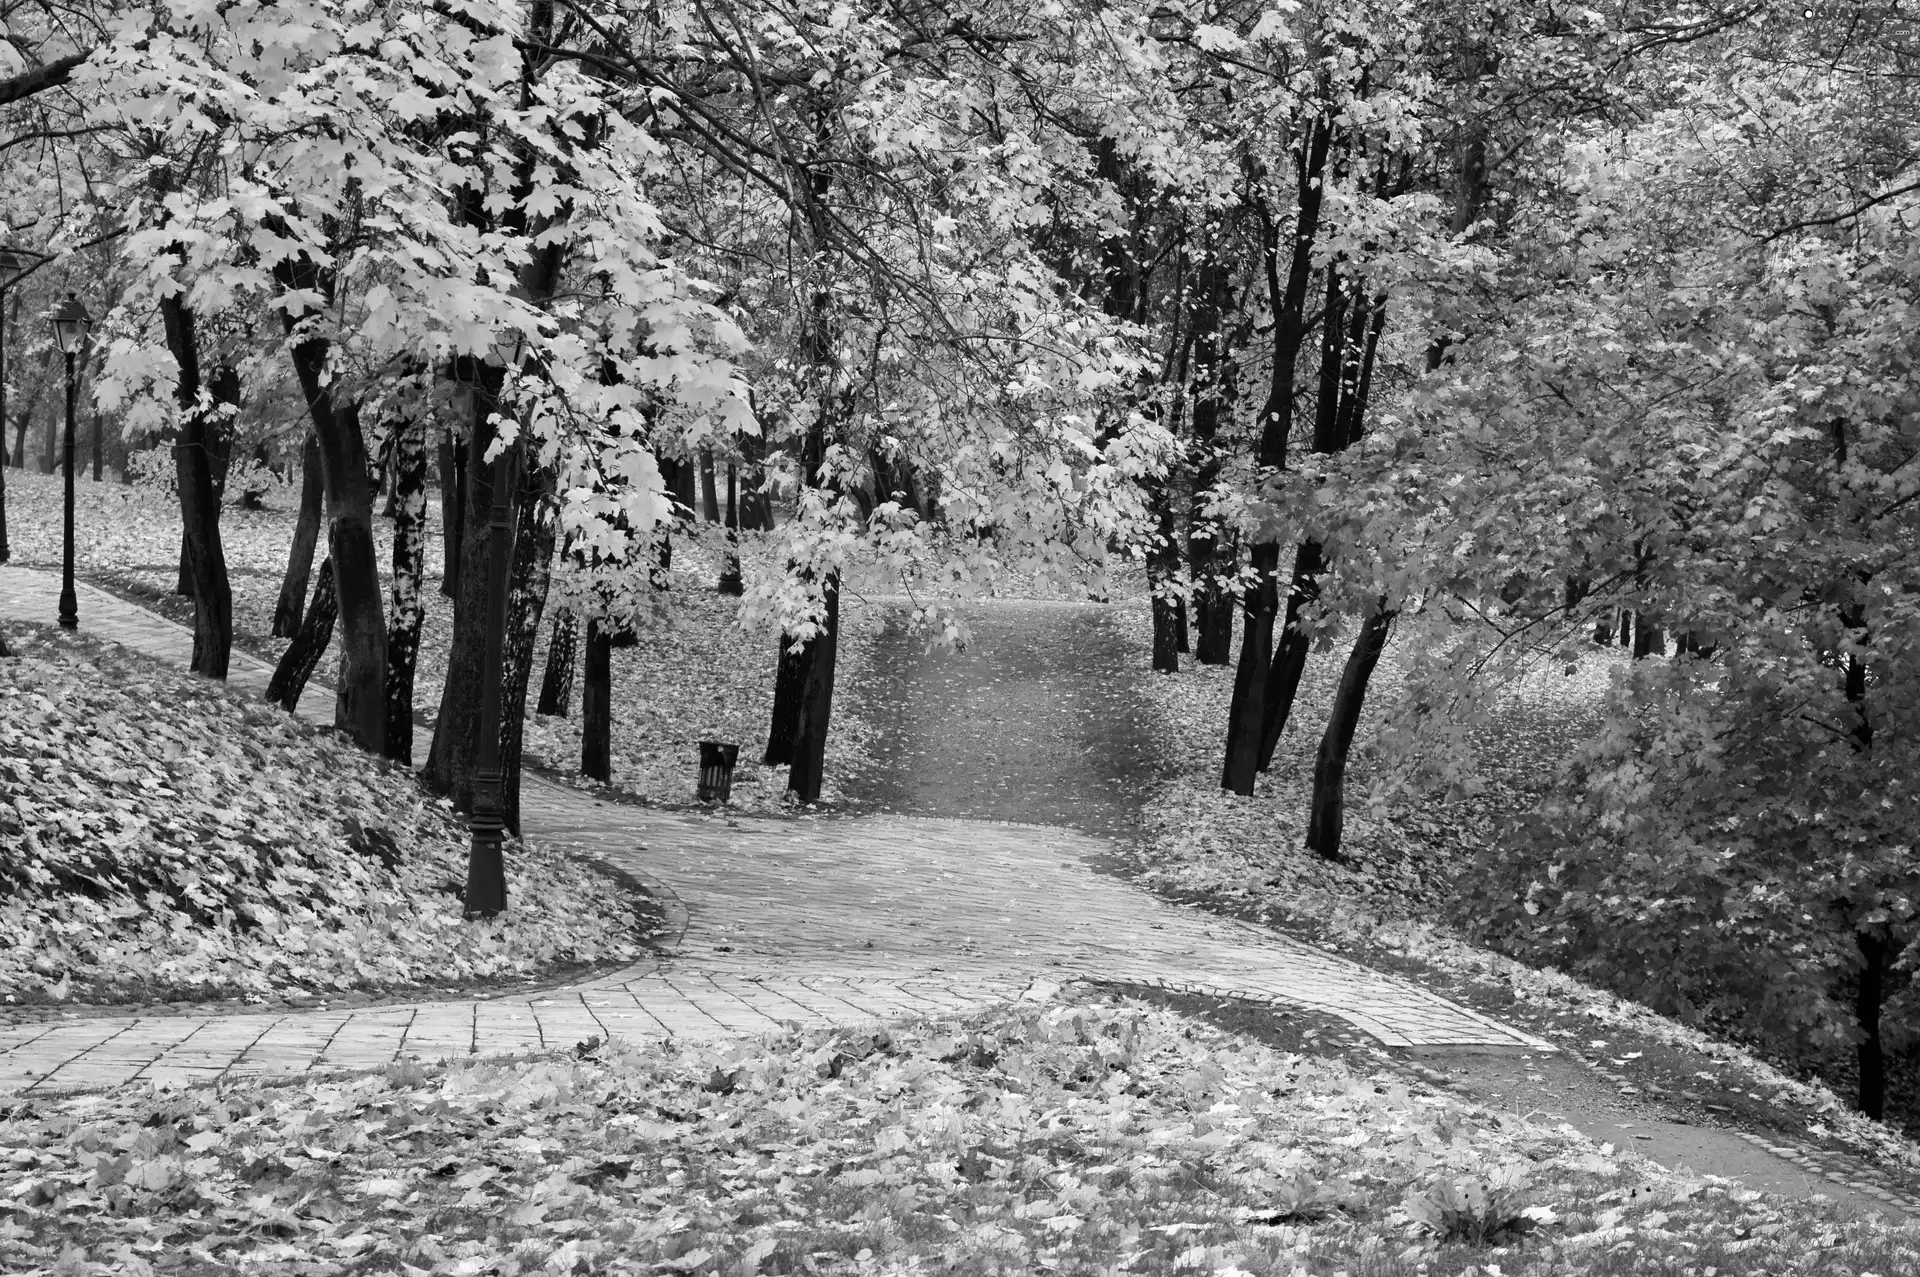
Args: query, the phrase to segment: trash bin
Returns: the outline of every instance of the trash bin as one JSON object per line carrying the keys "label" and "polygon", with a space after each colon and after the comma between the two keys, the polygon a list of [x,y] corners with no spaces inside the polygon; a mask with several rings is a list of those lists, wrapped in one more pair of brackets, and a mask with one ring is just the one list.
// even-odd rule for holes
{"label": "trash bin", "polygon": [[700,745],[700,767],[697,797],[702,802],[727,802],[730,796],[731,780],[739,749],[737,744],[701,740]]}

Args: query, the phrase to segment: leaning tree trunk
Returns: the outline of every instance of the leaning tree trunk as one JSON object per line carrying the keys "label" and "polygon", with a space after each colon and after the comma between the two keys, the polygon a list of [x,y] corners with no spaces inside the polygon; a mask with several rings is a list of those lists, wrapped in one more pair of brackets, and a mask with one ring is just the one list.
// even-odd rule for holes
{"label": "leaning tree trunk", "polygon": [[611,637],[607,627],[597,619],[589,619],[586,630],[582,676],[582,744],[581,773],[587,777],[606,783],[611,781],[610,751],[611,713],[610,657]]}
{"label": "leaning tree trunk", "polygon": [[330,557],[323,561],[305,619],[293,641],[283,654],[270,681],[266,697],[268,701],[279,704],[289,712],[295,711],[305,687],[331,640],[337,615],[337,602],[332,561]]}
{"label": "leaning tree trunk", "polygon": [[1344,783],[1350,753],[1370,679],[1381,656],[1394,614],[1385,609],[1383,599],[1380,610],[1366,616],[1345,665],[1316,760],[1306,847],[1327,859],[1339,859],[1344,823]]}
{"label": "leaning tree trunk", "polygon": [[[225,407],[210,392],[208,404],[201,404],[202,379],[194,314],[180,293],[162,300],[161,309],[167,340],[177,366],[176,399],[184,412],[174,448],[178,494],[181,508],[190,588],[195,605],[192,669],[208,678],[226,679],[232,643],[232,597],[218,521],[219,501],[214,479],[216,417]],[[215,378],[209,392],[225,387],[238,389],[223,378]]]}
{"label": "leaning tree trunk", "polygon": [[418,649],[424,611],[421,593],[425,559],[427,457],[424,419],[415,417],[398,424],[392,445],[392,505],[394,518],[386,691],[386,756],[411,766],[414,729],[413,708]]}
{"label": "leaning tree trunk", "polygon": [[830,573],[824,584],[825,622],[806,646],[805,680],[801,690],[787,789],[805,803],[818,802],[824,778],[824,756],[827,742],[836,663],[839,610],[839,573]]}
{"label": "leaning tree trunk", "polygon": [[[1330,117],[1317,117],[1296,161],[1294,232],[1284,286],[1279,271],[1280,250],[1278,220],[1267,220],[1264,255],[1274,316],[1272,370],[1268,397],[1259,418],[1260,434],[1256,462],[1264,471],[1284,470],[1292,420],[1297,361],[1308,331],[1304,311],[1323,199],[1323,181],[1334,128]],[[1228,721],[1221,787],[1242,795],[1252,795],[1261,752],[1263,720],[1273,655],[1273,627],[1278,605],[1279,544],[1267,538],[1254,543],[1249,557],[1254,577],[1243,596],[1244,631]]]}
{"label": "leaning tree trunk", "polygon": [[1319,541],[1306,537],[1296,549],[1278,644],[1275,650],[1261,714],[1258,767],[1262,772],[1269,770],[1296,698],[1312,642],[1301,627],[1301,613],[1318,598],[1318,579],[1325,566]]}
{"label": "leaning tree trunk", "polygon": [[271,632],[275,638],[292,638],[298,633],[324,509],[324,489],[317,438],[309,431],[302,450],[300,501],[287,565],[277,602]]}
{"label": "leaning tree trunk", "polygon": [[517,500],[518,512],[504,648],[499,754],[502,777],[502,809],[505,828],[516,837],[520,834],[520,783],[526,704],[534,651],[547,597],[556,536],[557,512],[555,500],[556,476],[551,468],[530,463],[523,467]]}
{"label": "leaning tree trunk", "polygon": [[553,619],[540,695],[536,705],[536,715],[567,717],[569,713],[575,667],[579,628],[577,616],[569,610],[560,610]]}

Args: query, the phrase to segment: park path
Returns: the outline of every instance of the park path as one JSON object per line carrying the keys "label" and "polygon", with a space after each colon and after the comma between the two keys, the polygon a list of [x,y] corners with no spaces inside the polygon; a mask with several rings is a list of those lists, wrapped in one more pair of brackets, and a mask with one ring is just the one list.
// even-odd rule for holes
{"label": "park path", "polygon": [[[134,1010],[124,1015],[18,1025],[0,1031],[0,1095],[380,1066],[393,1061],[566,1048],[590,1036],[717,1041],[773,1032],[790,1025],[841,1024],[959,1012],[1075,980],[1113,980],[1215,991],[1312,1008],[1338,1016],[1393,1048],[1553,1051],[1550,1045],[1415,986],[1252,926],[1165,903],[1089,867],[1110,844],[1076,830],[973,820],[878,816],[782,819],[656,810],[602,799],[528,778],[522,806],[528,835],[608,862],[640,878],[665,899],[676,925],[655,959],[576,985],[535,993],[347,1009],[202,1015]],[[192,644],[185,628],[102,591],[80,587],[81,630],[182,665]],[[0,567],[0,621],[54,618],[58,581],[43,572]],[[241,694],[259,696],[271,671],[264,662],[236,652],[228,682]],[[314,684],[301,711],[325,717],[332,692]]]}

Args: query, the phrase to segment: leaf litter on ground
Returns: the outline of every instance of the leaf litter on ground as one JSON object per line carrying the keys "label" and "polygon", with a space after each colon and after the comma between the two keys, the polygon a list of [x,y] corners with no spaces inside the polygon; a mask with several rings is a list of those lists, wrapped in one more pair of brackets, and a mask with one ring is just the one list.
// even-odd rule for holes
{"label": "leaf litter on ground", "polygon": [[[184,1272],[539,1274],[543,1273],[1175,1273],[1371,1277],[1554,1277],[1628,1273],[1896,1274],[1920,1261],[1920,1229],[1869,1222],[1841,1226],[1819,1205],[1768,1203],[1734,1185],[1671,1173],[1587,1139],[1434,1094],[1391,1071],[1278,1051],[1166,1011],[1071,990],[957,1019],[803,1032],[727,1046],[601,1043],[532,1060],[395,1066],[364,1076],[23,1101],[0,1117],[0,1147],[13,1179],[0,1204],[0,1267],[25,1275]],[[1445,1241],[1434,1222],[1502,1211],[1529,1226],[1488,1229],[1478,1244]]]}

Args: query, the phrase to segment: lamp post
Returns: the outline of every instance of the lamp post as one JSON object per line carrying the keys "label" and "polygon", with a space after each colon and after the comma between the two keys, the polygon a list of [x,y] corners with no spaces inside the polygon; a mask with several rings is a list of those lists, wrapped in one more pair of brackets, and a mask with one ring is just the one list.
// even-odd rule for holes
{"label": "lamp post", "polygon": [[5,292],[22,273],[26,265],[18,253],[9,248],[0,248],[0,563],[7,563],[11,557],[7,529],[5,503],[5,470],[8,459],[6,441],[5,322]]}
{"label": "lamp post", "polygon": [[59,602],[59,624],[66,629],[77,628],[77,600],[74,584],[74,507],[76,356],[86,343],[92,322],[91,316],[71,292],[49,317],[65,362],[66,416],[63,449],[64,465],[63,558],[62,589]]}
{"label": "lamp post", "polygon": [[[512,553],[512,503],[522,445],[518,436],[510,447],[502,449],[492,464],[492,497],[488,528],[488,568],[478,744],[470,824],[471,844],[463,912],[469,917],[493,917],[507,908],[502,849],[504,834],[504,775],[500,754],[504,646]],[[517,363],[522,342],[517,333],[513,341],[496,346],[493,357],[510,370]]]}

